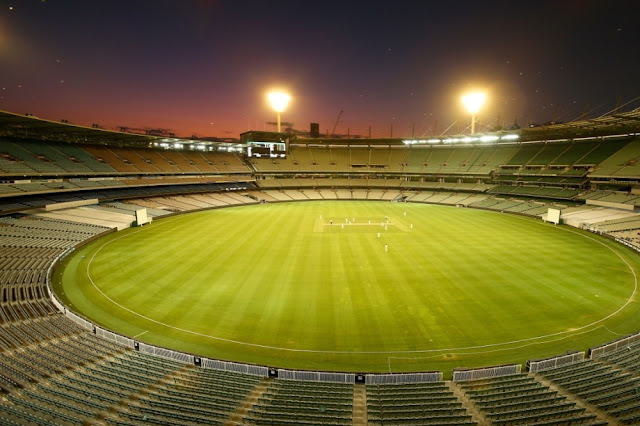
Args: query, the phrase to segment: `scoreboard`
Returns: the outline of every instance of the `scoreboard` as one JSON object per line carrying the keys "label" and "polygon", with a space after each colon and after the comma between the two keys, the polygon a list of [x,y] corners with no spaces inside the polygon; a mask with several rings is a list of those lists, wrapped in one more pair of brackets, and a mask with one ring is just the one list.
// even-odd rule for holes
{"label": "scoreboard", "polygon": [[276,158],[282,158],[286,157],[286,142],[256,142],[252,141],[247,143],[247,157],[259,157]]}

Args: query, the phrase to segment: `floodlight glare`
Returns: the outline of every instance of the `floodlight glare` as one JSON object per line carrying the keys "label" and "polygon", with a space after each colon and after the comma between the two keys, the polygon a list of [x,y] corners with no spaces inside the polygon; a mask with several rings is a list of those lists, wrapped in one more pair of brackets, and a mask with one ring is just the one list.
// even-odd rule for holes
{"label": "floodlight glare", "polygon": [[486,97],[484,93],[478,93],[474,93],[463,96],[462,100],[466,107],[469,113],[476,114],[485,101]]}
{"label": "floodlight glare", "polygon": [[492,142],[496,141],[500,139],[500,137],[495,135],[486,135],[479,138],[481,139],[478,139],[482,142]]}
{"label": "floodlight glare", "polygon": [[467,109],[472,115],[471,134],[475,133],[475,115],[479,110],[484,103],[486,99],[486,94],[479,92],[468,94],[462,97],[462,101]]}
{"label": "floodlight glare", "polygon": [[519,139],[519,135],[517,134],[508,134],[501,137],[502,140],[515,140]]}
{"label": "floodlight glare", "polygon": [[283,92],[272,92],[268,94],[268,99],[271,104],[272,108],[277,112],[277,131],[281,133],[281,114],[286,108],[290,99],[289,95]]}
{"label": "floodlight glare", "polygon": [[282,92],[273,92],[268,94],[268,98],[273,108],[277,112],[283,112],[286,108],[291,97],[287,94]]}

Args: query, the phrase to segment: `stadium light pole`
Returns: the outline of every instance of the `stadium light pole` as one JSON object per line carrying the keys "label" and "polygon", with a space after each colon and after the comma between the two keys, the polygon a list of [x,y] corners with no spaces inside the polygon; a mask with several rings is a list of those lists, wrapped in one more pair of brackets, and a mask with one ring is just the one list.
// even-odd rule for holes
{"label": "stadium light pole", "polygon": [[277,115],[277,132],[280,133],[281,131],[281,114],[286,108],[290,99],[289,95],[283,92],[272,92],[268,94],[268,99],[271,104],[272,108],[276,111]]}
{"label": "stadium light pole", "polygon": [[481,107],[484,103],[486,99],[486,94],[479,92],[474,92],[466,95],[462,97],[462,101],[472,117],[471,126],[471,134],[475,134],[475,116]]}

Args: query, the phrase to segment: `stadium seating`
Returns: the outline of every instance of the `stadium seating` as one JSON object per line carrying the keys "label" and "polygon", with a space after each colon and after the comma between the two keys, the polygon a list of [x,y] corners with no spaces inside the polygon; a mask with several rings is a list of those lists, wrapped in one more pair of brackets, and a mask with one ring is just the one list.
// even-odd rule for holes
{"label": "stadium seating", "polygon": [[423,424],[454,423],[459,425],[476,424],[462,403],[442,381],[429,383],[392,385],[366,385],[368,423],[373,425],[422,423]]}
{"label": "stadium seating", "polygon": [[[591,360],[591,359],[542,372],[543,376],[561,388],[587,402],[596,406],[609,416],[614,418],[622,424],[636,423],[640,416],[640,395],[637,390],[640,385],[640,378],[628,371],[624,361],[625,355],[624,350],[602,358],[608,361],[607,363]],[[615,360],[620,360],[620,364],[616,364]]]}
{"label": "stadium seating", "polygon": [[564,396],[544,385],[533,376],[522,374],[517,374],[488,379],[474,380],[466,382],[459,382],[465,394],[480,410],[485,417],[494,425],[527,424],[542,424],[549,421],[555,424],[575,423],[586,424],[608,424],[597,421],[597,413],[588,413],[585,406],[569,400]]}
{"label": "stadium seating", "polygon": [[268,382],[266,388],[253,406],[248,412],[244,419],[247,424],[266,424],[270,422],[281,422],[295,424],[324,424],[351,425],[353,410],[353,385],[326,383],[311,383],[295,381],[283,380]]}
{"label": "stadium seating", "polygon": [[[65,198],[109,197],[101,188],[121,188],[126,185],[139,187],[163,185],[162,190],[177,183],[195,184],[220,175],[244,175],[249,180],[259,177],[258,186],[311,187],[315,188],[345,186],[352,188],[392,187],[486,192],[532,198],[583,199],[576,196],[585,189],[590,178],[604,176],[618,176],[617,171],[624,169],[623,177],[640,176],[640,171],[633,168],[640,141],[617,140],[493,146],[423,146],[419,147],[387,146],[318,146],[292,145],[286,158],[253,158],[247,163],[239,155],[223,152],[177,151],[84,144],[80,145],[29,140],[1,142],[0,175],[19,176],[23,179],[0,185],[0,211],[16,210],[33,202],[23,195],[47,194],[50,199],[62,198],[59,193],[69,193]],[[359,175],[347,178],[335,176],[344,173]],[[176,185],[172,189],[179,193],[185,189]],[[92,176],[103,176],[102,180],[88,180]],[[114,194],[126,195],[124,188]],[[300,173],[317,175],[302,177]],[[416,176],[406,179],[407,174]]]}

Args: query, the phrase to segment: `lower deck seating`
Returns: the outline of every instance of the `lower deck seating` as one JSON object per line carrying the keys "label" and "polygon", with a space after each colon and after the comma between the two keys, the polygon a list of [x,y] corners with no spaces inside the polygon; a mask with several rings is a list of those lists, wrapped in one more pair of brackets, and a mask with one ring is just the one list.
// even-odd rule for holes
{"label": "lower deck seating", "polygon": [[[633,372],[624,368],[625,350],[623,350],[604,358],[607,363],[589,359],[542,372],[544,377],[563,389],[587,402],[596,406],[609,416],[614,418],[622,424],[635,424],[640,418],[640,378]],[[616,364],[616,360],[622,364]]]}
{"label": "lower deck seating", "polygon": [[298,424],[325,424],[352,425],[353,401],[353,385],[326,383],[312,383],[284,380],[270,382],[265,391],[248,413],[245,419],[248,424],[268,424],[268,422]]}
{"label": "lower deck seating", "polygon": [[512,375],[494,378],[459,382],[460,386],[469,399],[478,407],[486,418],[490,420],[492,425],[529,424],[540,424],[544,422],[557,422],[591,424],[590,422],[598,422],[596,413],[587,413],[585,405],[579,405],[547,387],[533,377],[525,374]]}
{"label": "lower deck seating", "polygon": [[440,382],[412,384],[366,385],[368,422],[373,425],[392,424],[409,424],[413,423],[426,424],[446,424],[471,425],[476,423],[450,388],[446,386],[445,382]]}

